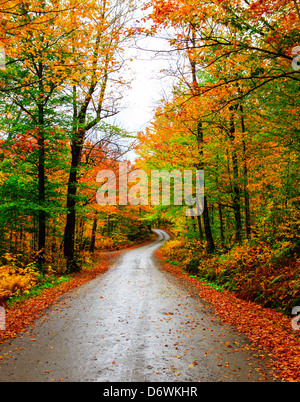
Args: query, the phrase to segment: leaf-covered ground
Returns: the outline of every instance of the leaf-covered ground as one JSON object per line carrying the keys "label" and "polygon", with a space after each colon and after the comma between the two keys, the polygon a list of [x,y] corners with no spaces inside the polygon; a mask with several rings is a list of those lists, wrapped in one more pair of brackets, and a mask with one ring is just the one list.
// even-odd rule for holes
{"label": "leaf-covered ground", "polygon": [[[271,355],[275,376],[278,380],[286,382],[300,381],[300,349],[299,332],[292,329],[292,322],[290,318],[274,310],[264,308],[257,304],[239,299],[231,292],[225,290],[221,292],[198,280],[185,274],[180,268],[164,262],[165,258],[159,250],[155,256],[161,261],[162,267],[182,280],[187,281],[197,288],[199,297],[209,302],[214,306],[216,314],[225,322],[236,327],[240,332],[245,334],[257,349],[265,349],[265,355],[260,355],[261,360]],[[101,258],[94,268],[83,271],[75,275],[68,281],[50,289],[46,289],[39,295],[24,302],[21,302],[6,310],[6,331],[0,331],[0,341],[6,339],[14,337],[34,324],[34,320],[43,314],[44,310],[57,300],[60,296],[106,272],[115,258],[119,257],[125,250],[100,254]]]}
{"label": "leaf-covered ground", "polygon": [[184,273],[179,267],[171,265],[165,262],[165,258],[161,251],[157,251],[155,255],[161,262],[163,268],[196,287],[200,298],[210,302],[214,307],[216,313],[222,320],[228,324],[233,325],[242,333],[246,335],[256,348],[266,350],[266,355],[260,355],[263,360],[267,355],[272,357],[272,365],[274,369],[274,375],[279,381],[286,382],[296,382],[300,381],[300,348],[299,331],[292,330],[292,319],[274,310],[265,308],[255,303],[242,300],[238,298],[231,292],[224,290],[221,292],[198,280]]}

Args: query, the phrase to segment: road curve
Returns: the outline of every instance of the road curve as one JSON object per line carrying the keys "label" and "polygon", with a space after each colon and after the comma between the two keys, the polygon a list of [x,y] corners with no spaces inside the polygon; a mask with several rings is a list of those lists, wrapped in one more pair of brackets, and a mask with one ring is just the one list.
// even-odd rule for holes
{"label": "road curve", "polygon": [[76,382],[177,382],[220,381],[265,381],[269,379],[267,369],[257,357],[257,351],[253,351],[246,338],[232,327],[224,324],[215,316],[210,305],[200,300],[191,288],[160,268],[153,254],[170,236],[162,230],[155,230],[158,236],[154,242],[129,251],[125,254],[104,274],[62,297],[36,322],[34,327],[15,339],[3,342],[0,346],[0,381],[23,382],[71,381]]}

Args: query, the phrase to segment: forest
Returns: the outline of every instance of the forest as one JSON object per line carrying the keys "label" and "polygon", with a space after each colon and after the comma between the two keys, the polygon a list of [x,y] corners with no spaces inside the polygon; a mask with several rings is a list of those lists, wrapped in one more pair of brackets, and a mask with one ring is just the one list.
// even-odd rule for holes
{"label": "forest", "polygon": [[[300,82],[300,5],[298,0],[209,0],[152,0],[148,3],[132,0],[63,0],[0,1],[1,26],[0,101],[0,303],[14,300],[36,289],[61,283],[99,259],[102,251],[117,251],[153,239],[152,227],[164,228],[172,233],[172,239],[162,247],[164,261],[216,287],[234,292],[240,297],[289,314],[292,308],[300,304],[300,189],[299,180],[300,158],[299,92]],[[139,169],[150,175],[153,170],[202,170],[205,175],[205,192],[202,216],[185,216],[186,205],[98,205],[96,195],[99,184],[96,179],[99,170],[110,170],[118,174],[120,161],[128,161],[129,172]],[[165,38],[172,63],[166,73],[175,77],[171,95],[161,100],[153,112],[153,120],[143,132],[133,133],[110,122],[118,114],[120,102],[129,87],[127,71],[131,62],[125,50],[139,37],[156,37]],[[133,163],[128,157],[128,152],[134,150],[136,157]],[[143,13],[143,18],[136,19],[136,10]]]}

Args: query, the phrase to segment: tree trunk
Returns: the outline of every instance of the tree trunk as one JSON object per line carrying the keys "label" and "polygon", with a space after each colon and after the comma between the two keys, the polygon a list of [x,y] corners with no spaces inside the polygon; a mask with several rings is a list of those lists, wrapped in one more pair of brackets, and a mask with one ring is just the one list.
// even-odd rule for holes
{"label": "tree trunk", "polygon": [[45,148],[44,105],[44,101],[43,97],[44,93],[44,89],[42,80],[43,74],[43,64],[40,62],[38,66],[39,88],[38,113],[38,126],[39,130],[38,135],[38,196],[39,205],[38,224],[38,262],[39,268],[42,272],[44,271],[45,257],[46,235],[46,222],[45,201]]}
{"label": "tree trunk", "polygon": [[[251,223],[250,204],[250,200],[248,188],[248,170],[247,163],[246,148],[246,144],[244,138],[243,139],[243,167],[244,189],[245,211],[245,220],[246,234],[248,239],[250,238],[251,234]],[[242,104],[241,106],[240,104],[242,133],[244,134],[245,132],[244,114]]]}
{"label": "tree trunk", "polygon": [[200,236],[200,240],[203,240],[203,232],[201,220],[201,216],[197,216],[198,226],[199,234]]}
{"label": "tree trunk", "polygon": [[39,135],[39,141],[38,139],[39,151],[38,175],[39,189],[39,204],[40,210],[39,208],[38,223],[38,253],[39,251],[38,263],[41,271],[45,270],[44,269],[45,257],[46,233],[46,214],[44,209],[45,199],[45,149],[44,136],[40,130]]}
{"label": "tree trunk", "polygon": [[[204,230],[207,243],[207,249],[208,253],[211,253],[215,251],[215,247],[214,240],[213,238],[211,229],[209,213],[207,199],[206,194],[204,198],[203,223],[204,221]],[[203,158],[203,137],[202,124],[201,122],[197,122],[197,138],[199,153],[200,161],[198,165],[199,170],[203,170],[204,169]]]}
{"label": "tree trunk", "polygon": [[[207,244],[207,250],[210,254],[215,251],[215,246],[212,234],[209,216],[208,205],[206,196],[204,196],[204,209],[203,214],[204,230],[206,238]],[[203,135],[202,122],[198,120],[197,125],[197,130],[196,134],[199,154],[199,163],[197,167],[200,170],[204,170],[203,153],[203,146],[204,142],[203,139]],[[195,58],[189,57],[190,67],[191,65],[192,81],[192,86],[191,90],[196,93],[199,92],[199,87],[197,75],[197,62]],[[194,48],[196,47],[195,36],[196,35],[194,27],[191,27],[191,39],[192,47]],[[187,47],[189,47],[189,43],[187,41]]]}
{"label": "tree trunk", "polygon": [[75,243],[76,221],[76,200],[78,173],[78,169],[81,161],[82,149],[84,143],[85,135],[88,131],[97,125],[101,120],[102,105],[105,96],[108,78],[109,57],[106,58],[104,73],[99,98],[97,110],[97,116],[91,122],[87,123],[86,120],[89,106],[93,99],[92,100],[93,95],[96,90],[98,82],[97,73],[96,75],[99,48],[101,33],[100,31],[96,41],[96,44],[93,63],[94,71],[89,89],[79,111],[78,112],[76,85],[73,88],[73,137],[71,147],[72,157],[68,183],[67,206],[67,220],[64,235],[64,255],[67,261],[67,267],[69,272],[77,272],[80,268],[75,260]]}
{"label": "tree trunk", "polygon": [[96,213],[93,222],[92,234],[91,239],[90,248],[90,252],[93,253],[95,252],[96,234],[97,230],[97,225],[98,219]]}
{"label": "tree trunk", "polygon": [[64,235],[64,255],[67,261],[67,267],[69,272],[79,271],[79,267],[75,260],[75,241],[76,219],[76,204],[77,184],[77,180],[78,168],[81,160],[81,156],[83,141],[83,133],[77,140],[73,141],[71,146],[72,150],[72,154],[71,165],[69,176],[67,196],[67,218]]}
{"label": "tree trunk", "polygon": [[233,205],[235,220],[236,241],[240,244],[241,239],[242,229],[241,210],[240,195],[240,191],[238,181],[239,177],[238,164],[238,159],[234,144],[235,134],[235,127],[234,120],[233,107],[230,107],[230,111],[232,111],[230,118],[230,126],[229,131],[230,135],[229,136],[233,146],[232,156],[233,176]]}
{"label": "tree trunk", "polygon": [[219,202],[218,206],[219,208],[219,213],[220,227],[220,231],[221,243],[223,249],[225,245],[225,244],[224,227],[223,216],[222,207],[222,206]]}

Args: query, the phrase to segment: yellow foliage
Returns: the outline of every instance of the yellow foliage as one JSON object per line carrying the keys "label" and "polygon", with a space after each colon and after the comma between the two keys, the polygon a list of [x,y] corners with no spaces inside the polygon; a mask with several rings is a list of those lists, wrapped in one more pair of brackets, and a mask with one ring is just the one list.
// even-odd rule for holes
{"label": "yellow foliage", "polygon": [[0,299],[6,299],[12,296],[16,296],[21,293],[29,291],[37,282],[37,277],[39,274],[30,266],[23,268],[16,267],[14,266],[6,265],[0,267]]}
{"label": "yellow foliage", "polygon": [[113,248],[114,244],[112,239],[108,237],[100,236],[102,237],[98,236],[100,237],[97,240],[97,248],[100,250],[108,250]]}
{"label": "yellow foliage", "polygon": [[185,253],[186,253],[186,249],[184,247],[184,243],[182,240],[174,239],[175,240],[171,240],[165,244],[162,248],[162,252],[167,256],[172,259],[179,260],[177,259],[181,259],[183,251]]}

